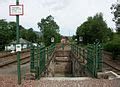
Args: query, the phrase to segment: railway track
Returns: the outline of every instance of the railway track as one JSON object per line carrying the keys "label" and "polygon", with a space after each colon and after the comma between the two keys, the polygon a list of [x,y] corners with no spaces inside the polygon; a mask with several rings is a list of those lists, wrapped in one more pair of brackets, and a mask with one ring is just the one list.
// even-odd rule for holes
{"label": "railway track", "polygon": [[106,70],[112,71],[120,75],[120,61],[118,60],[112,60],[112,55],[111,57],[112,54],[108,52],[104,51],[103,52],[103,68]]}
{"label": "railway track", "polygon": [[[12,54],[10,54],[4,55],[0,57],[0,68],[11,65],[13,65],[17,64],[17,62],[16,53]],[[24,51],[22,52],[21,53],[21,59],[20,57],[21,65],[31,62],[30,61],[30,52],[28,51]]]}
{"label": "railway track", "polygon": [[118,74],[119,76],[120,74],[120,69],[117,68],[105,62],[103,62],[104,69],[110,71],[112,71]]}
{"label": "railway track", "polygon": [[[14,52],[16,53],[5,53],[2,55],[0,55],[0,58],[2,58],[15,55],[18,53]],[[26,50],[24,50],[19,53],[31,52],[30,51],[29,49],[28,49]]]}

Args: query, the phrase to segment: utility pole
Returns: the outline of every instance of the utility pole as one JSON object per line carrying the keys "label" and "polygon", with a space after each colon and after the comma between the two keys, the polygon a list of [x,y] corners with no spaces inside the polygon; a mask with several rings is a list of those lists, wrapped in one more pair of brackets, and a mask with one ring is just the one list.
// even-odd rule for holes
{"label": "utility pole", "polygon": [[[18,83],[20,86],[21,82],[21,76],[20,63],[20,51],[17,51],[17,67],[18,79]],[[15,44],[19,44],[19,32],[20,34],[19,27],[19,15],[16,15],[16,33],[17,43]],[[16,0],[16,5],[19,5],[19,0]]]}

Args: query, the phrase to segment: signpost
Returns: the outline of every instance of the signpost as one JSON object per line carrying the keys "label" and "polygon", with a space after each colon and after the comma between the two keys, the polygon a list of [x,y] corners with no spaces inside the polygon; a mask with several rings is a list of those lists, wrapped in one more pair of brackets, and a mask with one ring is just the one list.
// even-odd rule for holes
{"label": "signpost", "polygon": [[83,37],[80,36],[79,39],[80,43],[81,42],[83,41]]}
{"label": "signpost", "polygon": [[10,16],[23,15],[24,14],[23,9],[23,5],[10,5],[9,8],[9,12]]}
{"label": "signpost", "polygon": [[51,40],[52,43],[54,43],[54,37],[52,37]]}
{"label": "signpost", "polygon": [[21,44],[16,44],[16,52],[22,51],[21,50]]}
{"label": "signpost", "polygon": [[17,43],[16,47],[17,57],[17,65],[18,79],[18,83],[20,86],[21,82],[21,76],[20,63],[20,57],[21,45],[19,43],[19,31],[20,33],[19,28],[19,15],[23,15],[23,5],[19,5],[19,0],[16,0],[16,5],[10,5],[9,8],[9,12],[10,16],[16,16],[16,34],[17,40],[16,45]]}

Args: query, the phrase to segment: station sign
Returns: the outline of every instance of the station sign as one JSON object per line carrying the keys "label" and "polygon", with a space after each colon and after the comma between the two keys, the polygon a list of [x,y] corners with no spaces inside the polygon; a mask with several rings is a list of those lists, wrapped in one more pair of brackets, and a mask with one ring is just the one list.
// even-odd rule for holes
{"label": "station sign", "polygon": [[79,41],[82,42],[83,41],[83,37],[79,37]]}
{"label": "station sign", "polygon": [[23,9],[24,11],[23,6],[24,5],[9,5],[9,14],[10,16],[23,15],[24,13]]}
{"label": "station sign", "polygon": [[54,37],[52,37],[51,40],[51,42],[54,42]]}
{"label": "station sign", "polygon": [[21,44],[16,44],[16,52],[20,52],[21,50]]}

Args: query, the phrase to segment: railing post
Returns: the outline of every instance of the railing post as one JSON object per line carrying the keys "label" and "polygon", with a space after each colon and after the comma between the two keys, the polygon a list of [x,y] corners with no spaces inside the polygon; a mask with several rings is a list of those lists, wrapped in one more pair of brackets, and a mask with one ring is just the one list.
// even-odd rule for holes
{"label": "railing post", "polygon": [[34,47],[31,43],[30,55],[30,72],[32,73],[34,69]]}
{"label": "railing post", "polygon": [[36,79],[39,79],[39,54],[38,56],[39,52],[39,49],[37,44],[36,53],[35,55],[37,55],[36,58]]}
{"label": "railing post", "polygon": [[45,69],[46,60],[48,60],[47,63],[49,60],[49,56],[51,56],[54,51],[55,47],[55,44],[52,45],[46,48],[44,47],[39,47],[37,44],[37,47],[35,47],[31,45],[31,50],[30,54],[31,52],[30,57],[30,71],[33,73],[35,73],[35,79],[40,79],[40,78],[42,74],[42,73]]}
{"label": "railing post", "polygon": [[94,47],[95,53],[94,62],[95,66],[94,64],[94,77],[97,78],[97,71],[98,65],[98,61],[97,48],[97,44],[95,42]]}
{"label": "railing post", "polygon": [[101,73],[102,69],[102,46],[99,42],[99,44],[97,44],[97,50],[98,62],[97,60],[98,64],[98,71],[100,71]]}

